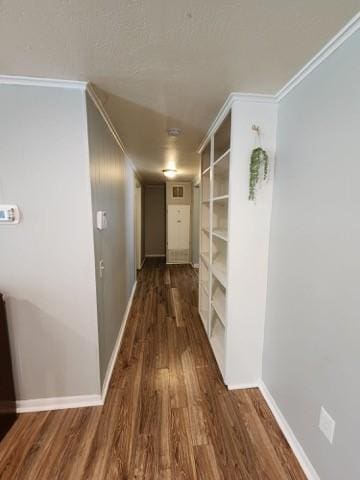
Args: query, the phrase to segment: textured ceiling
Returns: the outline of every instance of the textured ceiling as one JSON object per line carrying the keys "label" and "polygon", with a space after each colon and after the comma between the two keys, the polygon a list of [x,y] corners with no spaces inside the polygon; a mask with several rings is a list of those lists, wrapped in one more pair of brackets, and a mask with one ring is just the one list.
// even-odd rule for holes
{"label": "textured ceiling", "polygon": [[[95,84],[115,125],[143,179],[149,182],[162,180],[161,170],[174,161],[179,171],[179,179],[190,179],[197,173],[198,163],[196,148],[216,113],[231,91],[259,93],[275,93],[360,9],[360,0],[179,0],[21,0],[0,0],[0,73],[38,76],[90,81]],[[170,142],[165,129],[173,126],[182,128],[183,134],[174,142]]]}

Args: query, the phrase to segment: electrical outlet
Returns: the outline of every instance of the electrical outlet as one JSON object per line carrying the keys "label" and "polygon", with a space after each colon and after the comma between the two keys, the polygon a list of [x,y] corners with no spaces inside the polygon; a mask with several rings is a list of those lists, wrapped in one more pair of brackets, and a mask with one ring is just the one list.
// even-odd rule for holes
{"label": "electrical outlet", "polygon": [[321,407],[319,425],[319,427],[322,432],[332,445],[334,436],[335,428],[335,422],[333,419],[324,408],[325,407]]}

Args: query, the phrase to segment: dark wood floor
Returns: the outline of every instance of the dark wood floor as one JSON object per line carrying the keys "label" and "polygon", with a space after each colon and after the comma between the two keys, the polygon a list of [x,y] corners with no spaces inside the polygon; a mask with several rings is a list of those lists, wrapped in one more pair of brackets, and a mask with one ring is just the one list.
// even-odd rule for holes
{"label": "dark wood floor", "polygon": [[136,294],[111,382],[105,405],[98,407],[25,414],[20,415],[13,428],[0,444],[0,480],[41,479],[99,480],[104,479],[195,480],[257,480],[306,479],[258,389],[242,391],[228,391],[222,383],[197,311],[197,273],[189,266],[166,266],[161,260],[147,261],[139,276]]}

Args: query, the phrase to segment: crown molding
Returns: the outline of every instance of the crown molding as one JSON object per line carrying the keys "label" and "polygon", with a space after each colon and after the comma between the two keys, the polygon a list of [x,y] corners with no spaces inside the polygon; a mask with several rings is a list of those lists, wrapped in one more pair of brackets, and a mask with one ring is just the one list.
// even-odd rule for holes
{"label": "crown molding", "polygon": [[198,153],[200,154],[206,145],[209,139],[215,132],[223,121],[230,110],[233,104],[239,101],[243,102],[262,103],[277,103],[276,97],[272,95],[260,94],[246,93],[236,92],[232,92],[228,97],[215,118],[206,134],[203,138],[198,149]]}
{"label": "crown molding", "polygon": [[140,182],[141,177],[135,165],[132,161],[113,123],[112,122],[110,117],[98,95],[97,95],[91,82],[87,82],[86,87],[86,91],[97,109],[101,115],[106,124],[114,138],[122,150],[129,165]]}
{"label": "crown molding", "polygon": [[109,116],[103,104],[97,95],[91,83],[87,81],[76,81],[60,79],[53,79],[27,76],[5,75],[0,75],[0,85],[34,86],[45,87],[75,89],[88,93],[91,99],[106,123],[113,136],[123,152],[129,165],[140,180],[140,176],[134,164],[131,160],[120,137]]}
{"label": "crown molding", "polygon": [[236,92],[230,93],[211,125],[205,136],[203,138],[198,149],[198,153],[201,154],[209,139],[215,132],[225,118],[234,102],[239,101],[244,101],[262,103],[278,103],[300,83],[316,68],[349,38],[360,29],[360,11],[312,58],[309,62],[274,95],[256,94]]}
{"label": "crown molding", "polygon": [[307,64],[278,91],[275,97],[279,102],[281,100],[300,83],[316,68],[358,30],[360,29],[360,12],[359,12],[312,58]]}
{"label": "crown molding", "polygon": [[36,77],[27,76],[5,75],[0,75],[0,85],[10,85],[33,86],[63,88],[86,90],[88,82],[84,81],[77,81],[61,79],[52,79]]}
{"label": "crown molding", "polygon": [[102,102],[99,97],[96,93],[91,83],[89,82],[86,87],[86,91],[104,120],[118,144],[123,151],[126,156],[128,156],[124,145],[116,129],[111,120],[109,115],[106,110]]}

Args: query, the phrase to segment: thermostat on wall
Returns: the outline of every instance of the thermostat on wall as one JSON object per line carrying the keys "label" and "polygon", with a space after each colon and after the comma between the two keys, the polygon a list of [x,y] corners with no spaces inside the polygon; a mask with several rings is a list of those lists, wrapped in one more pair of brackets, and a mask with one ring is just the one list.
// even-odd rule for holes
{"label": "thermostat on wall", "polygon": [[20,215],[19,208],[15,205],[0,205],[0,224],[18,224],[20,220]]}
{"label": "thermostat on wall", "polygon": [[99,230],[103,230],[107,228],[107,215],[106,211],[97,211],[97,227]]}

